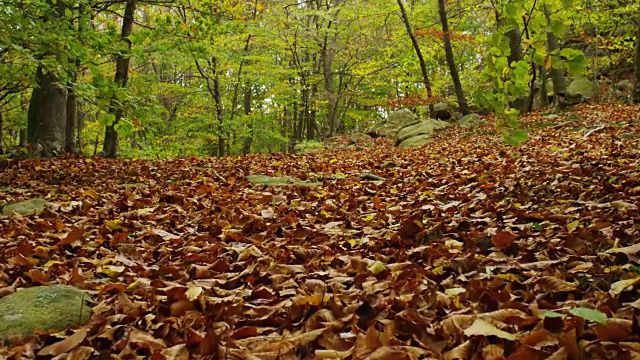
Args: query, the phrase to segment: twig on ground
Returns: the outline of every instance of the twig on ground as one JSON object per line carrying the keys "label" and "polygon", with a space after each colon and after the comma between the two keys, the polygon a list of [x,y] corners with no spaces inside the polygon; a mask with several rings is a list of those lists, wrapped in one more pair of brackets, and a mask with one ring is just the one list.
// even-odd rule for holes
{"label": "twig on ground", "polygon": [[210,169],[213,174],[221,181],[224,183],[227,183],[227,180],[224,178],[218,173],[213,169]]}
{"label": "twig on ground", "polygon": [[589,131],[583,136],[583,139],[585,139],[587,138],[594,133],[602,130],[606,128],[606,126],[604,125],[600,125],[600,126]]}

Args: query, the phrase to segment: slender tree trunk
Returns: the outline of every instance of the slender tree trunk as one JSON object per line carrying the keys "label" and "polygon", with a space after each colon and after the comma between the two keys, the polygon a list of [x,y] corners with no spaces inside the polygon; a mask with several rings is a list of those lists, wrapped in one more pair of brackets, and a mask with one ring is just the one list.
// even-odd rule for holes
{"label": "slender tree trunk", "polygon": [[[551,68],[550,73],[554,88],[554,104],[558,105],[560,97],[564,96],[566,89],[566,83],[564,75],[564,70],[561,69]],[[549,31],[547,33],[547,42],[548,52],[551,53],[560,48],[559,43],[556,35],[553,32]],[[545,16],[548,22],[551,22],[551,13],[545,5],[544,10]]]}
{"label": "slender tree trunk", "polygon": [[4,154],[3,141],[3,131],[4,133],[3,126],[3,113],[1,107],[0,110],[0,155]]}
{"label": "slender tree trunk", "polygon": [[[413,48],[416,53],[418,58],[422,76],[424,85],[427,93],[428,98],[431,99],[433,96],[430,79],[429,78],[425,60],[423,56],[418,42],[414,34],[407,14],[403,4],[403,0],[397,0],[397,2],[401,11],[401,16],[406,29],[407,33],[410,38]],[[429,104],[429,110],[431,116],[434,112],[434,107],[432,101]]]}
{"label": "slender tree trunk", "polygon": [[460,111],[464,115],[468,115],[470,111],[461,83],[457,67],[456,66],[450,36],[447,15],[446,11],[445,0],[438,0],[440,18],[442,27],[445,53],[447,62],[453,82],[454,88]]}
{"label": "slender tree trunk", "polygon": [[[122,26],[120,41],[124,43],[126,47],[126,51],[118,53],[116,57],[116,70],[114,79],[117,86],[125,88],[127,84],[129,76],[129,72],[130,52],[132,44],[129,37],[132,33],[133,29],[136,6],[136,0],[127,0],[125,10]],[[103,155],[106,157],[115,158],[117,155],[118,135],[116,130],[116,126],[123,117],[124,111],[121,104],[115,98],[111,100],[110,110],[115,116],[113,123],[106,125],[103,149]]]}
{"label": "slender tree trunk", "polygon": [[213,84],[215,108],[216,108],[216,115],[218,122],[218,156],[225,156],[226,141],[224,128],[224,124],[223,109],[221,91],[219,73],[217,57],[213,57],[211,62],[212,64],[214,75]]}
{"label": "slender tree trunk", "polygon": [[317,86],[315,82],[311,86],[311,92],[307,112],[308,112],[307,119],[307,125],[306,140],[314,140],[316,123],[315,120],[316,113],[315,106],[313,102],[317,95]]}
{"label": "slender tree trunk", "polygon": [[636,42],[635,47],[635,58],[634,62],[635,80],[633,92],[633,103],[640,103],[640,16],[638,16],[637,19]]}
{"label": "slender tree trunk", "polygon": [[541,107],[545,107],[549,105],[548,99],[547,80],[546,71],[544,66],[540,66],[540,79],[541,83],[540,96],[540,103]]}
{"label": "slender tree trunk", "polygon": [[[244,138],[242,151],[244,155],[251,153],[251,148],[253,140],[254,133],[254,126],[253,121],[250,117],[250,121],[248,126],[249,134]],[[244,94],[244,112],[248,118],[252,111],[251,105],[252,103],[252,86],[246,83]]]}
{"label": "slender tree trunk", "polygon": [[75,132],[77,127],[78,118],[77,107],[77,97],[75,91],[75,75],[74,77],[73,84],[70,84],[68,93],[67,97],[66,108],[66,124],[65,147],[65,151],[68,153],[77,153]]}

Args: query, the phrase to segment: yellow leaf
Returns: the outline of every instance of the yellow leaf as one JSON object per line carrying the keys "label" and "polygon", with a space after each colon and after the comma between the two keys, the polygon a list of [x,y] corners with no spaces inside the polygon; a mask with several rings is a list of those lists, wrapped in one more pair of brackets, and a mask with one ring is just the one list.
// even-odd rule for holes
{"label": "yellow leaf", "polygon": [[580,223],[578,219],[567,224],[567,228],[569,233],[571,233],[577,228]]}
{"label": "yellow leaf", "polygon": [[640,278],[632,278],[634,279],[629,279],[618,281],[616,282],[611,285],[610,294],[615,296],[619,294],[624,291],[628,288],[636,284]]}
{"label": "yellow leaf", "polygon": [[375,261],[374,263],[370,265],[368,269],[375,275],[376,275],[384,271],[385,267],[384,263],[383,263],[380,261]]}
{"label": "yellow leaf", "polygon": [[107,275],[108,277],[113,278],[117,277],[122,274],[125,270],[125,266],[108,265],[104,265],[99,272],[100,272]]}
{"label": "yellow leaf", "polygon": [[333,164],[337,162],[338,162],[338,160],[334,158],[335,159],[331,159],[329,162],[329,164]]}
{"label": "yellow leaf", "polygon": [[203,288],[199,286],[189,286],[189,287],[185,294],[188,300],[192,301],[197,299],[202,292],[203,292]]}
{"label": "yellow leaf", "polygon": [[517,336],[499,329],[493,325],[485,321],[480,319],[476,319],[472,325],[463,332],[467,336],[481,335],[482,336],[494,336],[511,341],[515,341],[517,338]]}
{"label": "yellow leaf", "polygon": [[45,266],[43,267],[48,268],[56,264],[62,264],[64,263],[56,260],[50,260],[43,265]]}
{"label": "yellow leaf", "polygon": [[121,226],[122,220],[118,219],[117,219],[113,220],[104,220],[104,224],[110,231],[114,231],[119,230],[123,227]]}
{"label": "yellow leaf", "polygon": [[450,288],[445,290],[445,294],[451,296],[456,296],[466,292],[466,289],[462,288]]}
{"label": "yellow leaf", "polygon": [[552,66],[552,61],[551,56],[547,55],[544,66],[546,70],[547,69],[550,69]]}

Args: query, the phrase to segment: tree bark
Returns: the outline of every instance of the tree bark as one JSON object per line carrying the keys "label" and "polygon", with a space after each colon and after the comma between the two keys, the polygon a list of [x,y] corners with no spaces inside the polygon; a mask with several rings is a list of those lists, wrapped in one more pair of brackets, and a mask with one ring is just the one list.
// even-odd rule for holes
{"label": "tree bark", "polygon": [[461,83],[457,67],[456,66],[450,36],[447,16],[446,9],[445,0],[438,0],[440,18],[442,27],[445,53],[447,62],[453,82],[454,88],[460,111],[464,115],[468,115],[470,111]]}
{"label": "tree bark", "polygon": [[66,120],[65,143],[65,151],[68,153],[77,153],[75,131],[76,133],[78,119],[77,106],[77,96],[75,92],[75,78],[74,83],[70,85],[67,97],[66,104]]}
{"label": "tree bark", "polygon": [[[327,36],[325,36],[325,40],[322,51],[323,71],[325,88],[327,99],[327,121],[329,125],[329,137],[335,134],[339,127],[338,121],[337,104],[338,98],[335,89],[333,78],[333,70],[334,50],[331,48],[334,44],[329,45]],[[305,116],[309,114],[305,114]]]}
{"label": "tree bark", "polygon": [[[250,154],[253,140],[254,128],[253,119],[250,119],[248,126],[249,134],[244,138],[242,151],[244,155]],[[249,116],[251,114],[252,110],[251,106],[252,102],[252,86],[246,83],[244,94],[244,111],[245,115]]]}
{"label": "tree bark", "polygon": [[[428,98],[431,99],[433,96],[430,79],[429,78],[425,60],[420,49],[417,39],[414,34],[407,14],[403,4],[403,0],[397,0],[397,2],[401,11],[401,16],[406,29],[407,33],[410,38],[413,48],[416,53],[418,58],[422,76],[424,85],[427,93]],[[429,104],[429,110],[431,116],[434,112],[434,107],[432,101]]]}
{"label": "tree bark", "polygon": [[[564,70],[551,67],[550,71],[550,75],[553,83],[554,89],[554,104],[558,105],[560,97],[564,96],[566,89],[566,83],[564,75]],[[553,32],[549,31],[547,33],[547,42],[548,52],[551,53],[560,48],[559,42],[557,36]],[[545,5],[544,10],[545,16],[548,22],[551,22],[551,13]]]}
{"label": "tree bark", "polygon": [[637,19],[636,42],[635,47],[634,72],[635,70],[635,80],[633,92],[633,103],[640,103],[640,16],[638,16]]}
{"label": "tree bark", "polygon": [[[523,55],[522,42],[521,30],[519,25],[515,24],[513,29],[509,30],[505,35],[508,37],[509,41],[510,50],[510,54],[508,58],[508,62],[510,66],[515,63],[524,59]],[[521,97],[513,100],[510,105],[513,108],[518,110],[522,113],[528,111],[528,102],[526,97]],[[535,80],[535,69],[533,73],[533,77]],[[534,95],[530,92],[530,96],[532,99]]]}
{"label": "tree bark", "polygon": [[3,115],[1,107],[0,109],[0,155],[4,154],[3,141]]}
{"label": "tree bark", "polygon": [[[114,80],[117,86],[121,88],[125,88],[129,77],[129,72],[130,52],[132,44],[129,37],[132,33],[133,29],[136,6],[136,0],[127,0],[123,20],[120,41],[124,43],[127,49],[123,52],[119,52],[116,57],[116,70]],[[103,156],[113,158],[117,157],[118,134],[116,130],[116,126],[123,117],[124,111],[122,105],[114,97],[111,101],[109,112],[115,115],[113,123],[106,125],[103,147]]]}
{"label": "tree bark", "polygon": [[66,112],[67,90],[60,83],[55,75],[51,73],[44,74],[43,69],[39,66],[36,76],[37,87],[34,91],[29,105],[28,116],[28,125],[29,143],[34,145],[39,154],[43,156],[54,156],[62,153],[65,147],[66,125]]}

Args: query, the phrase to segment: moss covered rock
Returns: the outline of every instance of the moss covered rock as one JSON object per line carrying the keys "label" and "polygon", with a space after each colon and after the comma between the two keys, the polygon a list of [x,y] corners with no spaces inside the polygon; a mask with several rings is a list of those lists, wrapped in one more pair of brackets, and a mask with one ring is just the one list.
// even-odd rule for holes
{"label": "moss covered rock", "polygon": [[41,332],[52,333],[62,331],[75,326],[85,324],[91,318],[91,308],[88,303],[90,297],[83,291],[71,286],[63,285],[54,285],[50,286],[40,286],[24,289],[0,299],[0,340],[5,340],[16,337],[27,337]]}
{"label": "moss covered rock", "polygon": [[401,147],[414,147],[423,145],[429,142],[431,135],[427,134],[422,134],[424,135],[420,135],[413,137],[409,138],[401,142],[398,146]]}
{"label": "moss covered rock", "polygon": [[14,213],[14,212],[24,216],[41,213],[46,207],[47,203],[45,199],[36,198],[16,203],[6,204],[3,206],[1,206],[1,211],[3,215],[10,215]]}
{"label": "moss covered rock", "polygon": [[391,138],[395,137],[398,132],[403,128],[412,125],[419,121],[418,116],[406,108],[401,110],[395,111],[390,112],[385,122],[377,124],[373,129],[373,131],[378,133],[383,136]]}
{"label": "moss covered rock", "polygon": [[398,132],[395,139],[397,144],[401,144],[406,140],[415,137],[423,135],[431,135],[437,130],[446,128],[450,126],[448,122],[432,119],[428,119],[422,121],[418,123],[404,128]]}
{"label": "moss covered rock", "polygon": [[309,182],[293,177],[274,177],[263,175],[249,175],[245,178],[251,183],[255,185],[278,186],[299,186],[314,187],[322,184],[318,182]]}

